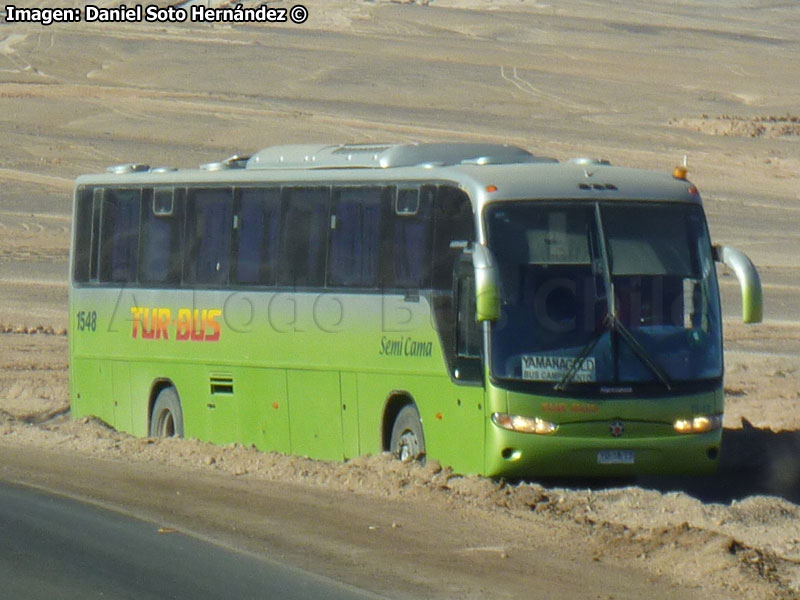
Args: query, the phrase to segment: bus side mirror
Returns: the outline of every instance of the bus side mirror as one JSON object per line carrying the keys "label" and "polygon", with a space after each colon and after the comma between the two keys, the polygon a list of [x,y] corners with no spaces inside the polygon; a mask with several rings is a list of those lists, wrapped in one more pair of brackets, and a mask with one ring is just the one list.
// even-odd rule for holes
{"label": "bus side mirror", "polygon": [[756,323],[761,322],[763,315],[763,294],[759,275],[754,265],[746,255],[734,247],[723,245],[714,245],[713,250],[713,256],[716,261],[724,264],[733,270],[740,284],[742,300],[742,316],[744,323]]}
{"label": "bus side mirror", "polygon": [[475,270],[476,313],[478,322],[489,321],[497,321],[500,317],[501,300],[499,278],[496,261],[491,251],[483,244],[475,243],[472,249],[473,263]]}

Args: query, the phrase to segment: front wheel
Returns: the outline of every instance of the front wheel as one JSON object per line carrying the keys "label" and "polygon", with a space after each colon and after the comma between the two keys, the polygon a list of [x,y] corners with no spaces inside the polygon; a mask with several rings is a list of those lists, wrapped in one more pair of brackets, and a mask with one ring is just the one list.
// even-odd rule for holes
{"label": "front wheel", "polygon": [[179,397],[174,387],[169,387],[162,390],[158,395],[155,402],[150,420],[149,435],[153,438],[160,438],[173,437],[184,438],[184,428],[182,411]]}
{"label": "front wheel", "polygon": [[390,442],[390,450],[392,454],[404,462],[408,462],[417,460],[424,463],[425,459],[425,444],[421,420],[417,408],[410,404],[402,408],[397,417],[393,426]]}

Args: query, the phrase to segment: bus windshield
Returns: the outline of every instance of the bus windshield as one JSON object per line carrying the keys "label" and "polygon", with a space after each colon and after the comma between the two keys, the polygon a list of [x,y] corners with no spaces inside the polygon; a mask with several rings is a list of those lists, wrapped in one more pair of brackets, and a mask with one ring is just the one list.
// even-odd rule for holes
{"label": "bus windshield", "polygon": [[494,378],[546,384],[556,390],[600,387],[601,391],[631,391],[653,386],[669,389],[682,382],[719,378],[722,374],[722,339],[716,274],[703,212],[699,205],[649,202],[518,202],[493,204],[486,212],[488,241],[497,259],[503,296],[502,317],[491,327],[491,367]]}

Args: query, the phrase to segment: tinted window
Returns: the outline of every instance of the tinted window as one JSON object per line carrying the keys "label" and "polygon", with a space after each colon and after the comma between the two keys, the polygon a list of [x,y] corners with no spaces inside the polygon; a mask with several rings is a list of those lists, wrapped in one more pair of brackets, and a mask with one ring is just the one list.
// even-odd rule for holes
{"label": "tinted window", "polygon": [[451,290],[453,283],[453,273],[455,262],[475,236],[475,228],[470,200],[465,193],[453,187],[443,186],[438,188],[434,206],[435,231],[434,238],[433,263],[433,287],[442,290]]}
{"label": "tinted window", "polygon": [[[390,265],[384,284],[388,287],[410,288],[417,289],[426,287],[429,281],[431,244],[431,215],[433,188],[423,188],[420,192],[418,210],[415,214],[396,213],[392,215],[389,241],[392,245]],[[405,194],[402,189],[397,193]]]}
{"label": "tinted window", "polygon": [[607,234],[609,258],[613,275],[657,275],[672,274],[695,278],[701,277],[699,261],[695,251],[698,225],[687,216],[686,212],[677,210],[672,205],[635,206],[603,206],[604,226]]}
{"label": "tinted window", "polygon": [[463,357],[480,357],[481,343],[480,328],[476,320],[476,300],[474,276],[470,275],[457,279],[457,301],[458,305],[457,320],[457,355]]}
{"label": "tinted window", "polygon": [[334,193],[334,206],[331,223],[330,262],[330,284],[336,286],[377,287],[378,283],[378,272],[380,260],[382,216],[385,188],[365,188],[340,189]]}
{"label": "tinted window", "polygon": [[82,188],[76,192],[76,209],[73,226],[74,244],[73,263],[73,277],[76,282],[86,282],[89,278],[90,253],[92,230],[92,206],[93,190]]}
{"label": "tinted window", "polygon": [[277,187],[270,189],[242,189],[239,193],[239,210],[237,222],[238,246],[235,260],[236,268],[235,281],[242,284],[275,285],[276,265],[280,240],[280,191]]}
{"label": "tinted window", "polygon": [[227,284],[230,267],[233,224],[232,216],[233,210],[231,189],[205,189],[193,190],[189,195],[187,207],[187,238],[189,250],[186,261],[185,274],[187,282],[205,284]]}
{"label": "tinted window", "polygon": [[323,286],[325,277],[325,263],[329,222],[328,208],[329,188],[291,188],[285,190],[285,212],[283,220],[282,252],[279,273],[279,281],[280,285],[301,286]]}
{"label": "tinted window", "polygon": [[91,281],[97,281],[99,268],[99,247],[102,199],[104,190],[100,189],[95,189],[93,194],[92,211],[92,218],[90,248],[89,277]]}
{"label": "tinted window", "polygon": [[141,210],[140,199],[141,191],[137,189],[123,190],[106,189],[103,194],[102,209],[102,239],[100,251],[100,280],[110,282],[135,282],[137,274],[139,229]]}
{"label": "tinted window", "polygon": [[148,283],[173,283],[179,280],[181,262],[180,257],[181,242],[180,237],[180,194],[178,190],[174,190],[173,212],[169,215],[159,215],[154,213],[153,206],[153,195],[152,190],[144,190],[143,197],[142,247],[140,254],[140,281]]}

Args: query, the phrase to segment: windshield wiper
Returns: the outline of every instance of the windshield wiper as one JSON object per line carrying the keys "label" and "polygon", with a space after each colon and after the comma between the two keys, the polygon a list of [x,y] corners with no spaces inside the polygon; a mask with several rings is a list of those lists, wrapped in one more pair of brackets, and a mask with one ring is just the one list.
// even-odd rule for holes
{"label": "windshield wiper", "polygon": [[[610,329],[607,325],[606,329],[602,329],[596,332],[592,338],[585,344],[578,357],[574,360],[572,364],[561,380],[555,384],[553,389],[557,391],[565,391],[567,387],[581,368],[585,360],[595,347],[604,333]],[[611,316],[607,313],[606,317],[603,320],[604,325]]]}
{"label": "windshield wiper", "polygon": [[608,331],[615,331],[630,345],[636,355],[652,372],[667,389],[671,391],[671,383],[667,375],[641,344],[617,317],[614,286],[611,276],[610,265],[599,203],[595,203],[595,215],[598,234],[598,243],[602,261],[602,271],[607,307],[607,312],[602,321],[604,328],[599,331],[589,340],[562,379],[553,388],[557,391],[564,391],[571,382],[604,333]]}
{"label": "windshield wiper", "polygon": [[640,360],[654,373],[661,383],[665,386],[668,391],[671,391],[671,383],[667,375],[664,371],[655,361],[648,352],[626,327],[615,317],[614,329],[620,334],[622,338],[626,340]]}
{"label": "windshield wiper", "polygon": [[644,365],[648,367],[669,392],[672,388],[669,377],[655,361],[641,344],[616,316],[608,312],[603,320],[606,329],[597,332],[587,343],[560,382],[554,385],[554,391],[565,391],[583,365],[584,362],[606,331],[616,331],[631,347],[636,355]]}

